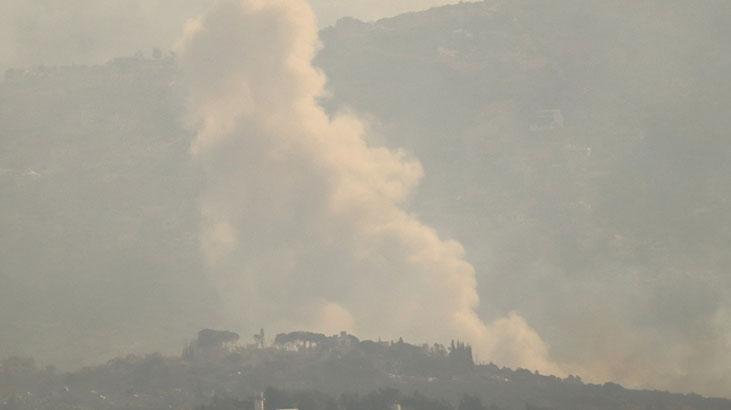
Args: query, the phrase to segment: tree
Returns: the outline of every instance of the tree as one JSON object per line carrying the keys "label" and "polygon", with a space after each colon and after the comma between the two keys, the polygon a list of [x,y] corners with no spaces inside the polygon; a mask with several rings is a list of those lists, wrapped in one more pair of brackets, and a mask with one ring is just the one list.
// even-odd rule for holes
{"label": "tree", "polygon": [[258,334],[254,334],[253,337],[255,344],[257,348],[264,348],[265,342],[265,337],[264,330],[265,329],[261,328],[259,333]]}
{"label": "tree", "polygon": [[221,348],[228,344],[234,343],[238,341],[240,337],[237,333],[226,331],[221,331],[209,329],[199,331],[197,343],[199,347],[208,347]]}
{"label": "tree", "polygon": [[462,342],[453,340],[450,345],[449,350],[448,356],[451,362],[461,367],[471,367],[474,365],[474,361],[471,346]]}

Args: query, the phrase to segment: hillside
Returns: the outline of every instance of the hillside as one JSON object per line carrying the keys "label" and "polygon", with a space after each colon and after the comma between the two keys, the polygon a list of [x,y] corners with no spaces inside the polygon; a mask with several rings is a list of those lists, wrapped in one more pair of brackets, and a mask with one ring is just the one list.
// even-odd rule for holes
{"label": "hillside", "polygon": [[[42,67],[8,71],[0,87],[0,188],[4,200],[0,201],[0,277],[4,283],[0,288],[0,356],[27,353],[63,366],[95,363],[125,352],[177,348],[184,336],[204,326],[211,313],[204,307],[211,304],[212,294],[205,282],[198,255],[196,187],[198,178],[189,155],[190,136],[180,124],[183,101],[173,85],[177,69],[174,60],[131,57],[118,59],[101,66]],[[172,335],[181,337],[169,344],[164,341]]]}
{"label": "hillside", "polygon": [[372,22],[344,19],[322,33],[324,47],[317,60],[327,74],[333,97],[324,102],[333,111],[347,109],[368,114],[375,141],[406,149],[422,162],[426,176],[411,203],[414,211],[445,235],[460,240],[477,270],[482,318],[497,317],[514,309],[522,313],[552,347],[553,357],[578,364],[602,379],[621,379],[628,383],[643,384],[643,378],[663,379],[669,389],[680,389],[692,376],[699,379],[694,389],[721,392],[730,390],[726,350],[729,342],[728,309],[731,259],[712,256],[731,238],[729,117],[723,113],[731,109],[729,30],[720,17],[731,13],[728,3],[680,1],[609,2],[607,1],[490,1],[459,4]]}
{"label": "hillside", "polygon": [[4,381],[0,409],[159,409],[163,408],[192,409],[202,405],[209,409],[253,409],[253,397],[264,390],[271,406],[299,406],[300,410],[345,409],[381,409],[391,402],[400,401],[407,410],[454,409],[465,396],[475,397],[491,409],[563,409],[590,410],[609,409],[718,410],[730,408],[731,402],[692,395],[681,395],[658,392],[627,390],[616,384],[590,385],[573,376],[564,379],[536,374],[524,369],[513,370],[489,364],[474,364],[469,346],[453,342],[449,348],[438,344],[418,346],[400,340],[387,342],[362,340],[345,333],[333,336],[304,332],[279,334],[271,345],[260,339],[249,345],[239,345],[236,333],[203,330],[180,357],[166,357],[161,355],[129,356],[112,360],[105,365],[87,368],[73,373],[62,373],[52,368],[40,369],[29,359],[9,359],[0,364],[0,380]]}
{"label": "hillside", "polygon": [[[636,387],[657,383],[665,390],[723,395],[731,388],[728,352],[731,317],[731,259],[725,247],[731,238],[731,153],[727,133],[731,126],[731,88],[727,77],[731,64],[727,2],[677,1],[636,3],[566,0],[561,13],[551,2],[499,1],[460,4],[373,22],[345,19],[321,32],[323,47],[316,61],[328,77],[330,94],[321,100],[330,112],[350,109],[368,118],[373,143],[403,148],[422,162],[426,177],[408,206],[445,236],[461,241],[478,272],[481,315],[486,321],[518,310],[550,345],[552,357],[598,382],[612,380]],[[204,271],[198,245],[200,173],[188,154],[192,136],[184,117],[185,102],[175,56],[156,53],[116,59],[100,66],[33,67],[9,70],[0,84],[0,321],[0,357],[27,356],[71,370],[129,353],[174,352],[196,329],[220,325],[216,312],[219,301]],[[589,387],[585,391],[611,391],[611,387]],[[134,359],[142,367],[149,359]]]}

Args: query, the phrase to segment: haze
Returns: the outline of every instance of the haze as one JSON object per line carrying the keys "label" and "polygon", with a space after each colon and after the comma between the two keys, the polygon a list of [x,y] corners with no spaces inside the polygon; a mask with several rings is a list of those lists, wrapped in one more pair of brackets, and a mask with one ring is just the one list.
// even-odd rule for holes
{"label": "haze", "polygon": [[218,327],[240,332],[305,330],[432,343],[460,339],[470,343],[480,360],[562,376],[578,374],[587,380],[728,397],[731,390],[731,162],[730,3],[718,1],[491,1],[444,6],[447,1],[296,0],[9,1],[0,4],[0,67],[7,69],[0,93],[0,358],[23,354],[70,370],[129,353],[176,352],[201,328]]}

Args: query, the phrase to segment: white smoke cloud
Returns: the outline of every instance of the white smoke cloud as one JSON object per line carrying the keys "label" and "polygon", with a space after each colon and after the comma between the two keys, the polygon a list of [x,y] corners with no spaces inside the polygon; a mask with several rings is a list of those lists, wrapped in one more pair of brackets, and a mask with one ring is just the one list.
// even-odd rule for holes
{"label": "white smoke cloud", "polygon": [[405,204],[422,176],[420,164],[402,152],[368,145],[366,127],[355,115],[343,114],[330,119],[316,101],[324,92],[325,78],[311,63],[318,46],[318,29],[313,12],[304,0],[224,0],[199,19],[190,22],[178,48],[190,91],[190,111],[198,134],[192,150],[206,177],[202,203],[202,247],[228,312],[231,325],[254,328],[263,322],[278,329],[306,326],[330,332],[340,327],[366,336],[405,337],[425,341],[461,338],[474,344],[479,355],[507,365],[560,374],[560,368],[550,360],[546,344],[516,312],[491,324],[484,324],[474,312],[479,303],[474,269],[465,259],[460,243],[440,239],[436,232],[407,211]]}

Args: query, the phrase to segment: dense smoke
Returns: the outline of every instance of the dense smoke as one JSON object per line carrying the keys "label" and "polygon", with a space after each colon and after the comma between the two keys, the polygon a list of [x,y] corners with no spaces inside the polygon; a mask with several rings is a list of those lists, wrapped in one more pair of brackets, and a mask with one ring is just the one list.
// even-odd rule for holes
{"label": "dense smoke", "polygon": [[478,303],[474,268],[463,258],[463,249],[457,242],[441,240],[436,232],[407,211],[405,204],[422,175],[419,163],[400,152],[368,145],[365,125],[348,113],[330,119],[316,101],[323,94],[324,78],[311,64],[319,40],[314,16],[305,1],[222,1],[199,20],[190,22],[180,49],[182,66],[189,80],[191,112],[199,132],[192,151],[205,172],[206,187],[202,199],[202,246],[233,325],[253,328],[264,321],[278,329],[307,326],[319,331],[347,330],[370,337],[397,337],[402,335],[424,341],[460,338],[473,343],[480,355],[508,365],[554,372],[560,371],[550,362],[546,345],[516,312],[487,326],[474,313]]}
{"label": "dense smoke", "polygon": [[[446,3],[442,0],[312,0],[314,14],[299,2],[225,2],[191,24],[177,51],[173,46],[187,20],[211,9],[215,0],[0,0],[0,69],[46,64],[36,70],[9,70],[0,90],[0,359],[20,353],[65,369],[98,363],[114,356],[160,350],[173,355],[201,327],[275,331],[302,328],[332,332],[349,329],[360,336],[443,342],[459,337],[475,344],[481,360],[580,375],[586,380],[725,396],[731,389],[731,257],[726,248],[731,236],[731,143],[730,30],[731,2],[678,0],[618,1],[491,1],[460,4],[369,24],[347,19],[319,33],[325,48],[318,50],[317,30],[348,14],[365,20]],[[182,124],[182,95],[190,95],[188,123]],[[154,58],[111,59],[157,49]],[[328,81],[309,64],[315,52]],[[218,293],[226,304],[219,319]],[[198,134],[191,156],[189,139]],[[179,62],[188,81],[179,78]]]}
{"label": "dense smoke", "polygon": [[[731,390],[729,343],[730,261],[724,248],[731,233],[729,119],[730,89],[728,85],[730,3],[710,1],[602,1],[564,0],[467,3],[367,25],[345,25],[322,33],[326,46],[317,62],[326,67],[335,98],[382,121],[381,129],[390,143],[415,149],[427,175],[413,202],[423,220],[460,240],[478,270],[480,317],[487,318],[517,309],[552,347],[552,357],[593,382],[616,380],[627,385],[722,395]],[[561,116],[555,127],[545,127],[545,109],[558,109]]]}

